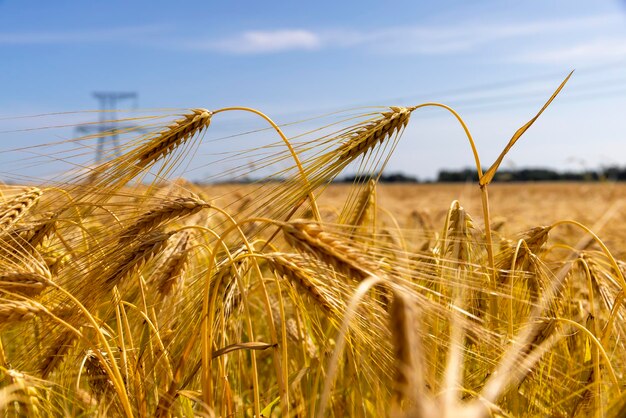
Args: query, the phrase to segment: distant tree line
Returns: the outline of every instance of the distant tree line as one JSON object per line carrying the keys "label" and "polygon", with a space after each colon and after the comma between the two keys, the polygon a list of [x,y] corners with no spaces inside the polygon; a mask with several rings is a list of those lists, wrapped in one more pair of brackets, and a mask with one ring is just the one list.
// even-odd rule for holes
{"label": "distant tree line", "polygon": [[[388,173],[390,174],[383,173],[380,177],[378,181],[382,183],[420,183],[419,179],[416,177],[397,172],[398,173]],[[347,183],[362,182],[363,179],[376,178],[376,175],[363,175],[359,176],[351,175],[349,176],[343,177],[335,181],[341,183]]]}
{"label": "distant tree line", "polygon": [[[497,171],[493,180],[495,182],[534,182],[551,181],[555,182],[562,181],[626,181],[626,167],[611,166],[597,170],[573,171],[565,171],[561,172],[552,169],[540,168],[502,169]],[[478,177],[476,169],[465,168],[458,170],[440,170],[434,182],[477,182]],[[383,173],[380,177],[379,182],[384,183],[428,183],[434,181],[420,181],[417,177],[404,174],[405,173],[393,173],[387,174]],[[364,178],[375,177],[366,175],[356,176],[352,175],[341,178],[335,181],[342,183],[352,183],[356,181],[363,181]]]}
{"label": "distant tree line", "polygon": [[[554,182],[563,181],[626,181],[626,167],[611,166],[597,170],[569,171],[560,172],[552,169],[540,168],[502,169],[497,171],[493,180],[495,182],[535,182],[550,181]],[[380,174],[379,183],[425,183],[444,182],[448,183],[469,182],[478,182],[478,177],[476,169],[465,168],[458,170],[440,170],[435,180],[420,180],[415,176],[409,175],[399,172]],[[362,174],[358,176],[350,175],[336,179],[334,183],[348,183],[363,182],[370,178],[377,178],[378,175]],[[271,180],[265,180],[245,178],[239,178],[220,182],[230,184],[234,183],[245,184],[258,181],[283,183],[284,178],[275,178]],[[201,181],[196,182],[200,184],[205,184]]]}
{"label": "distant tree line", "polygon": [[[549,181],[601,181],[605,180],[614,181],[626,181],[626,167],[622,168],[618,167],[607,167],[599,170],[571,171],[560,172],[556,170],[541,168],[503,169],[496,172],[493,182],[526,182],[530,181],[534,182]],[[478,177],[475,169],[463,169],[461,170],[441,170],[438,175],[437,182],[476,182]]]}

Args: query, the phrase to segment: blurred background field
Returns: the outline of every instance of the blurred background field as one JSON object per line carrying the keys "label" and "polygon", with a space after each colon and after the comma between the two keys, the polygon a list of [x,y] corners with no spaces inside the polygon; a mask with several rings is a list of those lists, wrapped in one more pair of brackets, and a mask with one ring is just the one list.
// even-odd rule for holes
{"label": "blurred background field", "polygon": [[[542,183],[495,183],[490,185],[489,196],[493,221],[503,235],[508,236],[542,225],[549,225],[559,220],[570,219],[591,227],[609,210],[626,198],[626,184],[610,182],[546,182]],[[427,229],[429,233],[435,232],[443,226],[448,207],[453,200],[458,200],[480,224],[481,202],[477,185],[473,183],[437,183],[433,184],[378,184],[377,189],[377,204],[389,212],[380,214],[380,221],[392,227],[395,220],[402,229]],[[617,258],[626,258],[626,225],[623,221],[626,208],[616,213],[614,219],[598,233],[612,250]],[[320,207],[330,223],[337,216],[336,209],[341,208],[352,186],[348,184],[331,184],[320,197]],[[243,202],[247,193],[253,186],[234,184],[227,185],[201,186],[208,196],[224,203]]]}

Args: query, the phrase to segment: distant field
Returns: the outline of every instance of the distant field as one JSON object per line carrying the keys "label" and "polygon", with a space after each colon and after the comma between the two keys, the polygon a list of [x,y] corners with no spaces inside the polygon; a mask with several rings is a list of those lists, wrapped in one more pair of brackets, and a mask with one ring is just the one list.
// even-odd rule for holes
{"label": "distant field", "polygon": [[[602,216],[620,200],[626,198],[626,183],[597,183],[559,182],[557,183],[514,183],[508,184],[496,183],[489,186],[489,196],[492,220],[498,224],[503,235],[514,234],[536,226],[548,225],[559,220],[570,219],[583,223],[591,228]],[[438,184],[378,184],[377,189],[377,201],[379,206],[389,211],[402,228],[413,228],[417,227],[412,216],[416,211],[436,228],[441,228],[451,202],[457,199],[473,218],[480,224],[482,213],[480,192],[477,184],[440,183]],[[342,207],[352,187],[352,184],[333,184],[320,194],[320,205],[330,222],[336,214],[336,209]],[[621,217],[616,215],[615,219],[598,232],[621,259],[626,254],[626,227]],[[217,197],[225,203],[244,196],[251,190],[253,186],[231,185],[221,185],[204,187],[209,197]]]}

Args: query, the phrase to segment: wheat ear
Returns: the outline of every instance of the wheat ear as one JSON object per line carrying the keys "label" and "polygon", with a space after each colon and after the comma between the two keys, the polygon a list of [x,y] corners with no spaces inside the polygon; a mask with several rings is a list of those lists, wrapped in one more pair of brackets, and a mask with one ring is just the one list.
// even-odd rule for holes
{"label": "wheat ear", "polygon": [[40,374],[43,379],[46,379],[51,373],[55,371],[72,347],[77,339],[77,335],[72,332],[67,330],[60,333],[43,357],[42,361],[38,368]]}
{"label": "wheat ear", "polygon": [[7,230],[21,219],[28,210],[38,201],[42,194],[41,190],[35,187],[14,197],[0,206],[0,232],[3,232]]}
{"label": "wheat ear", "polygon": [[194,214],[202,209],[211,207],[210,204],[196,197],[182,197],[165,203],[156,208],[152,209],[141,215],[137,221],[132,225],[126,228],[120,235],[119,245],[125,244],[141,235],[152,231],[167,222],[171,220]]}
{"label": "wheat ear", "polygon": [[365,189],[360,193],[358,197],[352,213],[349,218],[348,223],[351,227],[351,236],[356,232],[358,228],[366,224],[370,217],[375,219],[375,214],[376,196],[376,180],[370,179]]}
{"label": "wheat ear", "polygon": [[95,353],[90,350],[86,353],[85,362],[85,369],[87,374],[90,387],[95,395],[100,398],[105,396],[109,393],[113,393],[115,389],[113,383],[110,379],[105,369],[100,362],[100,360]]}
{"label": "wheat ear", "polygon": [[39,295],[48,285],[48,279],[40,274],[28,272],[10,272],[6,273],[0,274],[0,290],[12,293],[16,293],[24,296],[33,297]]}
{"label": "wheat ear", "polygon": [[172,250],[171,254],[167,260],[162,264],[156,273],[154,281],[158,292],[164,297],[171,294],[176,285],[184,274],[186,268],[189,260],[187,252],[190,245],[190,240],[189,233],[184,231]]}
{"label": "wheat ear", "polygon": [[36,302],[27,300],[19,301],[7,300],[5,299],[0,301],[0,324],[5,325],[28,320],[40,314],[47,312],[45,308],[40,304]]}
{"label": "wheat ear", "polygon": [[345,272],[354,276],[360,280],[371,275],[378,270],[378,266],[370,260],[359,250],[349,243],[345,241],[339,236],[323,231],[322,226],[318,223],[302,220],[296,220],[283,224],[282,228],[285,238],[290,245],[299,250],[312,255],[341,271]]}
{"label": "wheat ear", "polygon": [[351,161],[382,143],[387,139],[402,131],[407,125],[409,121],[411,113],[415,108],[410,106],[409,108],[392,106],[385,112],[381,112],[379,117],[362,125],[358,126],[342,135],[345,139],[341,146],[335,152],[339,161]]}
{"label": "wheat ear", "polygon": [[19,416],[41,416],[41,405],[39,399],[39,394],[37,389],[33,384],[33,378],[22,373],[11,369],[6,371],[7,374],[12,384],[18,388],[22,395],[23,400],[19,401],[20,406],[24,407],[25,410]]}
{"label": "wheat ear", "polygon": [[304,261],[301,257],[295,254],[272,253],[267,255],[267,259],[271,267],[278,275],[283,277],[307,292],[317,303],[330,313],[336,312],[337,308],[330,297],[324,293],[323,287],[315,283],[313,277],[317,274],[303,267]]}
{"label": "wheat ear", "polygon": [[140,269],[150,260],[156,255],[161,252],[166,245],[169,238],[173,233],[153,233],[147,235],[141,236],[137,245],[131,247],[127,252],[123,253],[119,261],[109,274],[105,276],[104,283],[107,290],[109,290],[119,283],[127,276]]}
{"label": "wheat ear", "polygon": [[205,109],[192,109],[190,113],[177,120],[165,129],[154,136],[152,140],[139,149],[136,166],[144,167],[171,153],[174,149],[197,133],[200,133],[210,125],[212,113]]}

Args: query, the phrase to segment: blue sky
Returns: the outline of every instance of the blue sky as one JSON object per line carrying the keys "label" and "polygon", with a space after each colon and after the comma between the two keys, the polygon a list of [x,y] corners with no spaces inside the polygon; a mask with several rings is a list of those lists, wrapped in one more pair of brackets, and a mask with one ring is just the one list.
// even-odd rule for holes
{"label": "blue sky", "polygon": [[[561,96],[513,150],[503,166],[544,166],[567,169],[626,163],[626,1],[402,1],[316,1],[266,2],[244,1],[217,2],[197,1],[54,1],[0,0],[0,133],[2,150],[72,136],[70,127],[51,136],[43,132],[15,133],[38,122],[33,119],[13,119],[14,116],[93,109],[98,105],[91,96],[92,90],[137,91],[141,108],[179,108],[241,105],[259,108],[283,123],[328,111],[363,105],[405,105],[437,100],[455,107],[470,125],[485,164],[494,159],[514,131],[528,120],[572,68],[577,71]],[[411,124],[389,166],[389,171],[403,171],[425,178],[434,176],[438,169],[471,166],[472,160],[459,126],[441,111],[426,110],[414,113]]]}

